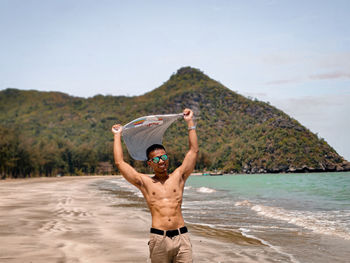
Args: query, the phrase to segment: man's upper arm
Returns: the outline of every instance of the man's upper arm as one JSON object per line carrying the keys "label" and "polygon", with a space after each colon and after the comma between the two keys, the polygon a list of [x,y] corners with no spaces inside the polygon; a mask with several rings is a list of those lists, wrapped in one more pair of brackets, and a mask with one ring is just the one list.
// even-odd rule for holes
{"label": "man's upper arm", "polygon": [[139,188],[141,188],[143,184],[142,179],[142,174],[137,172],[132,166],[127,163],[124,161],[117,165],[119,170],[125,179],[132,184]]}
{"label": "man's upper arm", "polygon": [[180,169],[180,171],[185,181],[187,179],[193,171],[195,167],[197,157],[198,153],[199,152],[191,150],[189,151],[188,151],[181,166],[177,169]]}

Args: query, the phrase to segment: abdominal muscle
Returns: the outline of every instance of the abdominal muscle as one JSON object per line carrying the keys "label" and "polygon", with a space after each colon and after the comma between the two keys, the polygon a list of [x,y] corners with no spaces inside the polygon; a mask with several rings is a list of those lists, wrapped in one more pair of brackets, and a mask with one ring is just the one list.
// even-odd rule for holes
{"label": "abdominal muscle", "polygon": [[152,227],[157,228],[163,230],[173,230],[184,226],[184,222],[183,217],[181,211],[181,203],[178,203],[174,200],[158,200],[148,205],[152,215]]}

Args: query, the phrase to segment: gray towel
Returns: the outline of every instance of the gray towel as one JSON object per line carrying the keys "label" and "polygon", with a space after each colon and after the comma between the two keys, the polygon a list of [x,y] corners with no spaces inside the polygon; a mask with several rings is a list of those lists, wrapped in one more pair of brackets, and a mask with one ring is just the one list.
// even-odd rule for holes
{"label": "gray towel", "polygon": [[134,120],[127,124],[123,126],[122,136],[127,147],[129,153],[133,159],[138,160],[145,161],[147,160],[146,151],[148,147],[154,144],[162,144],[163,136],[166,130],[171,124],[182,116],[183,116],[183,112],[179,114],[158,115],[146,116],[142,117]]}

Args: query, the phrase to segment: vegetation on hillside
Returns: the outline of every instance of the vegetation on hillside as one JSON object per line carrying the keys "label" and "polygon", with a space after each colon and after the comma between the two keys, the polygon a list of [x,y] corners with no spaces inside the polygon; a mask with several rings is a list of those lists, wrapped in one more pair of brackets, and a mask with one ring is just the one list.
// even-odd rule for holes
{"label": "vegetation on hillside", "polygon": [[[22,177],[42,175],[49,176],[60,174],[91,174],[104,172],[100,164],[113,163],[112,147],[113,136],[109,129],[116,123],[124,124],[140,116],[155,114],[178,113],[187,107],[193,109],[197,118],[197,130],[200,146],[200,152],[196,170],[220,170],[239,173],[311,171],[332,171],[349,169],[348,163],[325,142],[288,115],[264,102],[248,99],[228,89],[218,82],[211,79],[196,68],[182,68],[160,87],[141,96],[132,97],[99,95],[86,99],[55,92],[22,91],[14,89],[8,89],[0,92],[0,172],[3,177]],[[171,159],[171,170],[180,165],[187,150],[187,131],[184,121],[178,121],[169,128],[165,135],[164,142]],[[132,160],[125,149],[125,159],[140,171],[149,172],[144,163]]]}

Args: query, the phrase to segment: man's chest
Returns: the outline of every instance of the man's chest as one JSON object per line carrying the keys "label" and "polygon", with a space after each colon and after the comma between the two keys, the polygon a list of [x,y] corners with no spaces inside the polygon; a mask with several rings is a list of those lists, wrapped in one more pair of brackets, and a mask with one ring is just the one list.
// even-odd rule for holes
{"label": "man's chest", "polygon": [[173,181],[175,180],[170,180],[168,181],[163,183],[157,182],[152,182],[148,185],[146,190],[147,194],[150,199],[155,199],[159,200],[166,199],[177,199],[182,198],[183,190],[183,185],[179,182]]}

